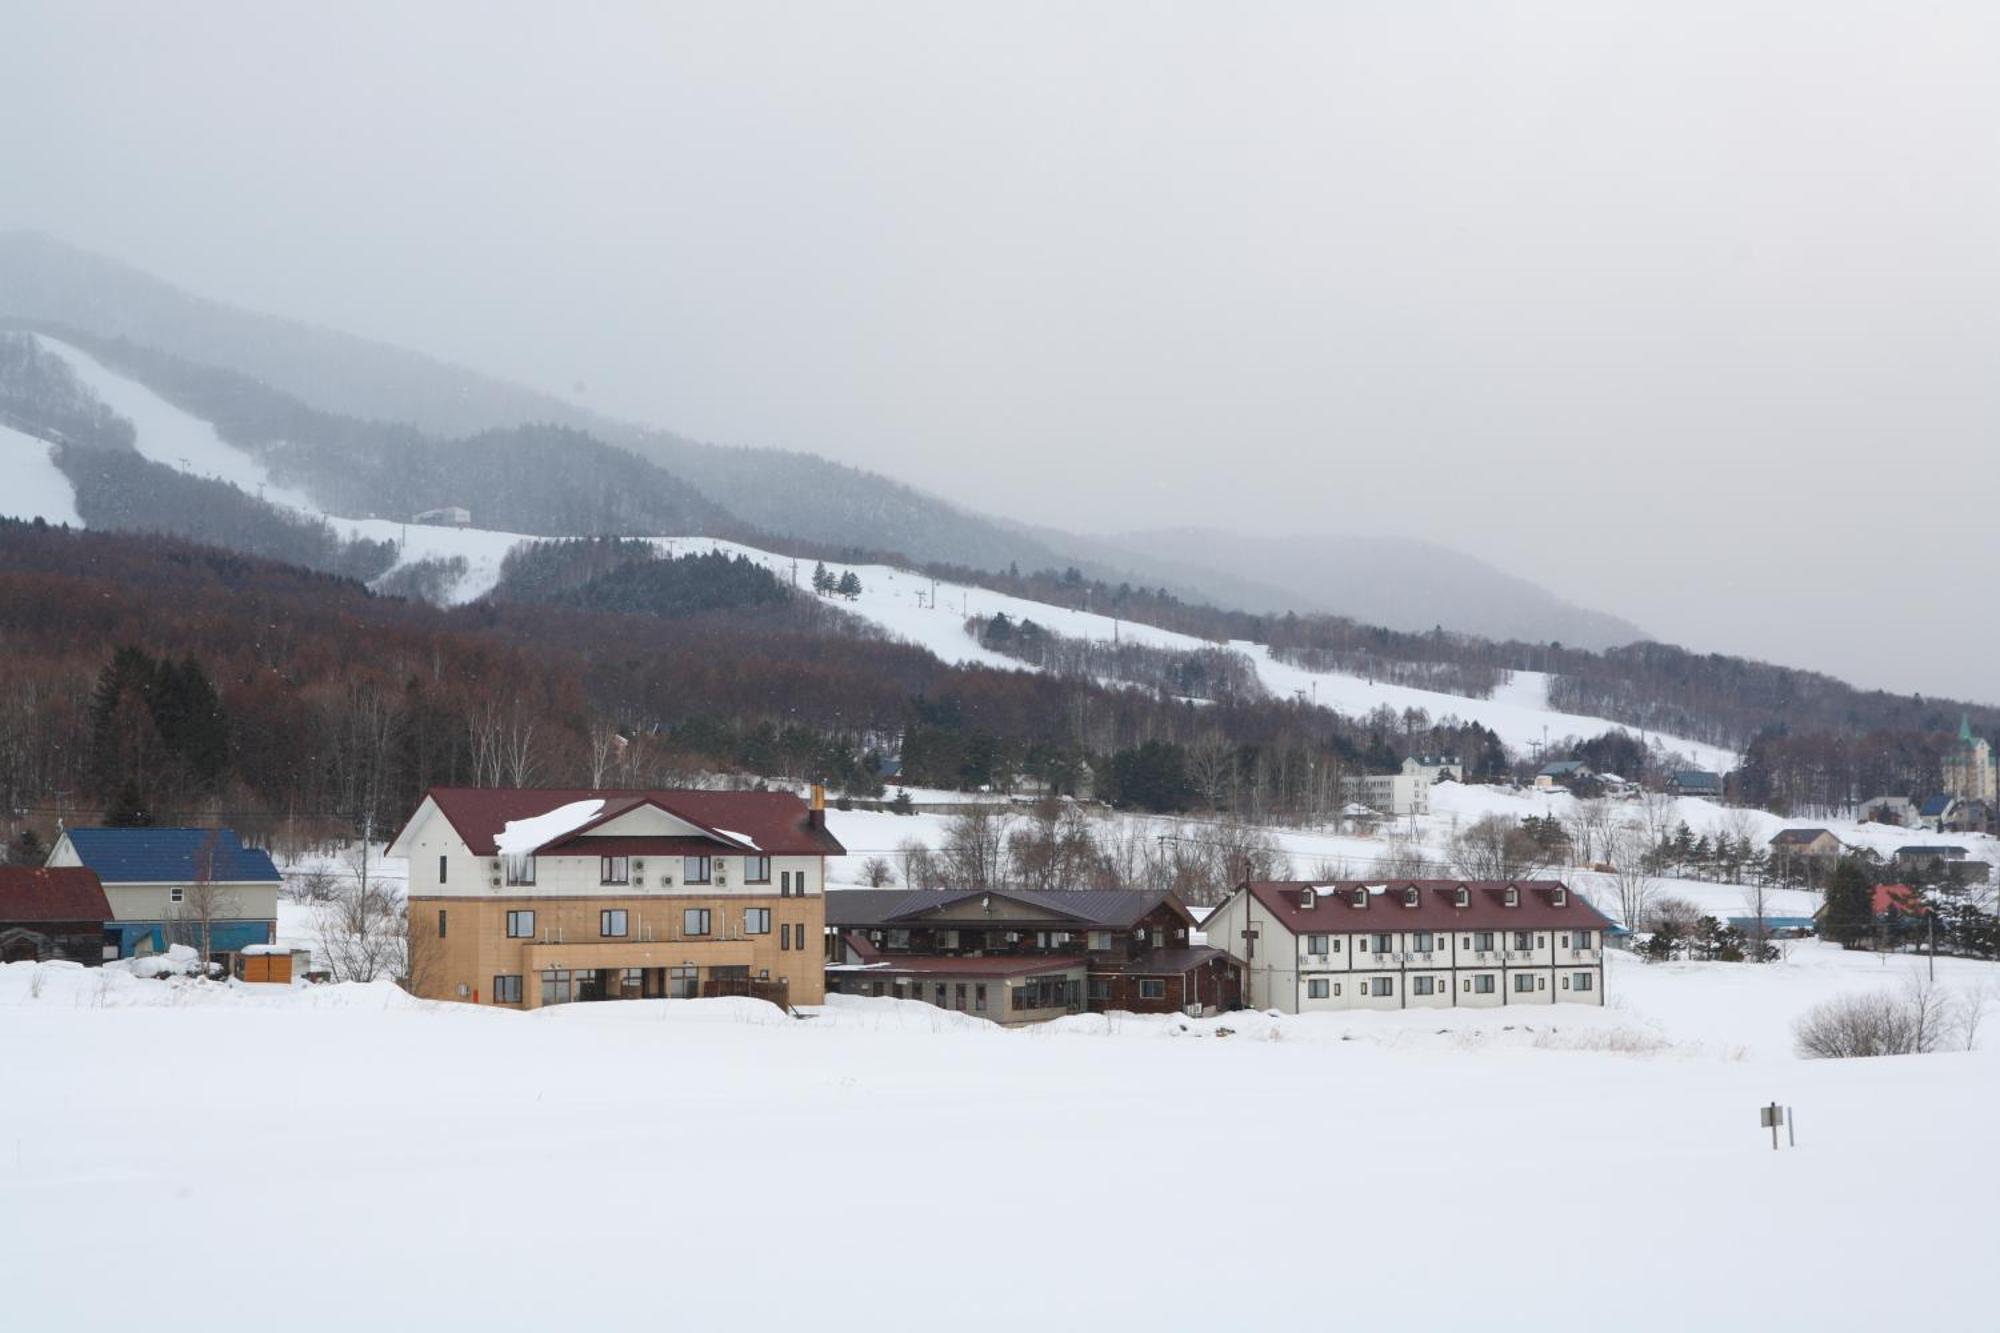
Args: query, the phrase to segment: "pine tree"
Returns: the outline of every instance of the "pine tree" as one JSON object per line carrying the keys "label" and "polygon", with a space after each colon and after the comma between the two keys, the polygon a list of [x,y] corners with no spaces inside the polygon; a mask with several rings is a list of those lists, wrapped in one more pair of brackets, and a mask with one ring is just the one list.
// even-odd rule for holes
{"label": "pine tree", "polygon": [[1828,939],[1851,948],[1865,943],[1872,932],[1872,909],[1873,887],[1864,869],[1851,858],[1843,858],[1838,864],[1828,885],[1824,913],[1824,933]]}
{"label": "pine tree", "polygon": [[812,586],[815,593],[824,596],[832,592],[836,586],[836,581],[826,568],[823,562],[816,562],[812,578]]}
{"label": "pine tree", "polygon": [[155,823],[155,819],[136,780],[128,777],[119,788],[112,802],[104,813],[104,822],[108,827],[126,828],[149,827]]}
{"label": "pine tree", "polygon": [[840,576],[837,585],[837,590],[839,594],[851,600],[857,599],[863,589],[857,575],[851,570],[847,570]]}

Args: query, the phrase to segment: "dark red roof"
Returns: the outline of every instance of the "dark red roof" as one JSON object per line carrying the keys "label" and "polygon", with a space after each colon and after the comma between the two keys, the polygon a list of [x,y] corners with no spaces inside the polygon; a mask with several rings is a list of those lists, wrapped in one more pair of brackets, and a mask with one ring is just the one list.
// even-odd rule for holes
{"label": "dark red roof", "polygon": [[[825,829],[811,827],[807,803],[790,792],[669,789],[435,788],[426,793],[475,855],[497,855],[495,839],[510,821],[525,820],[575,802],[601,799],[606,805],[592,826],[645,805],[652,804],[716,836],[715,850],[753,850],[775,855],[842,855],[846,849]],[[734,840],[738,834],[756,845],[749,849]],[[582,830],[574,830],[555,841],[566,842]]]}
{"label": "dark red roof", "polygon": [[[1606,928],[1612,923],[1583,897],[1557,881],[1460,881],[1434,880],[1250,882],[1244,887],[1295,935],[1412,930]],[[1506,906],[1507,889],[1518,889],[1518,906]],[[1468,906],[1456,906],[1457,890],[1467,889]],[[1355,906],[1356,891],[1364,891],[1367,906]],[[1416,890],[1416,906],[1406,906],[1408,891]],[[1313,907],[1304,907],[1305,891],[1312,890]],[[1555,902],[1559,891],[1567,896],[1562,906]]]}
{"label": "dark red roof", "polygon": [[84,867],[58,868],[0,867],[0,921],[16,923],[33,922],[111,921],[113,913],[96,872]]}

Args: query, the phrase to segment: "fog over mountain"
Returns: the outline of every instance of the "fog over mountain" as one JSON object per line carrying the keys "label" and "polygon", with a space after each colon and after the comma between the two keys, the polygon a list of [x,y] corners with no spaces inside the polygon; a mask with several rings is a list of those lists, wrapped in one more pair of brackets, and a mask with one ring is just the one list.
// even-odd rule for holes
{"label": "fog over mountain", "polygon": [[[480,400],[678,432],[654,443],[724,509],[791,514],[789,478],[826,497],[829,528],[880,523],[891,547],[967,511],[1087,535],[1203,528],[1244,543],[1324,535],[1442,545],[1675,642],[1819,668],[1874,686],[2000,699],[1992,442],[2000,425],[2000,10],[1967,0],[1913,8],[1874,0],[1566,0],[1530,9],[1329,4],[932,6],[612,3],[572,13],[442,1],[299,9],[232,0],[183,6],[20,0],[0,20],[0,229],[33,228],[233,307],[270,311],[478,371]],[[393,416],[456,434],[522,421],[466,421],[445,377],[417,376]],[[357,405],[403,372],[356,342],[318,368],[323,388]],[[871,506],[885,491],[802,455],[873,472],[948,503]],[[1005,524],[963,523],[970,559],[1006,553]],[[684,441],[791,450],[730,461]],[[1269,584],[1210,548],[1191,564]],[[274,330],[273,365],[301,346]]]}

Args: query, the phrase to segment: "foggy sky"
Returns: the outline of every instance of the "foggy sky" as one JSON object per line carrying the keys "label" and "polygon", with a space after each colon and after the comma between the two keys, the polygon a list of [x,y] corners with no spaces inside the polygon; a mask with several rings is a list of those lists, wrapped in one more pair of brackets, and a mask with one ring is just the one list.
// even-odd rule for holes
{"label": "foggy sky", "polygon": [[213,297],[402,343],[706,439],[822,452],[1006,516],[1097,532],[1171,525],[1405,533],[1454,545],[1674,641],[1830,670],[1864,684],[2000,700],[2000,503],[2000,10],[1989,3],[1316,4],[504,6],[13,3],[0,13],[0,226],[35,226]]}

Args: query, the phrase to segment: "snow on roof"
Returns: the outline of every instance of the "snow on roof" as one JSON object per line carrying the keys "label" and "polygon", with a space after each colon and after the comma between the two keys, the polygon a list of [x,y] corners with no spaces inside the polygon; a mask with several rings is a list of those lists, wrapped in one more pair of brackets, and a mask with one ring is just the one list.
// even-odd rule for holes
{"label": "snow on roof", "polygon": [[503,856],[528,856],[547,843],[575,831],[598,816],[604,806],[603,799],[591,799],[568,803],[528,819],[510,820],[495,838],[496,849]]}
{"label": "snow on roof", "polygon": [[712,830],[725,837],[748,846],[754,850],[763,850],[755,840],[747,835],[725,828],[717,827]]}

